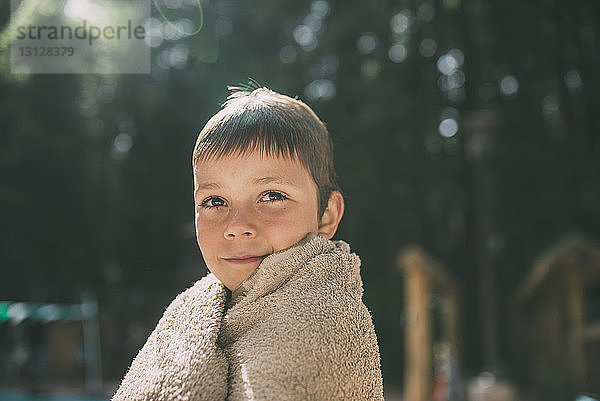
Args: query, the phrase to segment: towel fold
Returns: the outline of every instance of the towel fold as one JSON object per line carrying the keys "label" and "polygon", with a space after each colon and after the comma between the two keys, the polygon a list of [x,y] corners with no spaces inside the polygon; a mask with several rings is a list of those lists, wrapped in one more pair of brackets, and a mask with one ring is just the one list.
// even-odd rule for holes
{"label": "towel fold", "polygon": [[211,273],[176,298],[168,308],[146,343],[133,362],[113,400],[313,400],[383,400],[383,394],[378,345],[370,314],[362,300],[362,283],[359,270],[361,262],[344,241],[333,241],[310,234],[294,246],[268,256],[228,299],[226,289]]}

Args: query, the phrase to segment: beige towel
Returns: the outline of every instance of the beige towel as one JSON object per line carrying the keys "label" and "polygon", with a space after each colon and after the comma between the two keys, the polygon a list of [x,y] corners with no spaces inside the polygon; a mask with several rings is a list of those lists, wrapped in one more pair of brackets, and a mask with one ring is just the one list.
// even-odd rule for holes
{"label": "beige towel", "polygon": [[259,267],[232,295],[225,313],[226,290],[211,273],[173,301],[131,366],[113,400],[323,400],[383,400],[383,395],[378,346],[370,315],[362,300],[362,283],[359,272],[360,261],[345,242],[329,240],[310,234],[297,244],[265,258]]}

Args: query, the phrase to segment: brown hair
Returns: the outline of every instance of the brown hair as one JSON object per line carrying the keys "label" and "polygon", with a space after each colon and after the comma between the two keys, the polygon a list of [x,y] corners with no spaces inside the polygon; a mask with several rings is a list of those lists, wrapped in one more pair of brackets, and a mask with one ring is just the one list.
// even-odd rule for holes
{"label": "brown hair", "polygon": [[332,191],[339,190],[333,162],[333,146],[327,129],[311,108],[301,101],[262,87],[250,91],[246,88],[232,88],[235,90],[224,104],[221,110],[208,121],[198,136],[193,153],[193,167],[198,161],[221,157],[233,153],[242,155],[250,152],[257,151],[268,156],[297,157],[300,162],[310,173],[317,186],[319,209],[319,218],[324,213]]}

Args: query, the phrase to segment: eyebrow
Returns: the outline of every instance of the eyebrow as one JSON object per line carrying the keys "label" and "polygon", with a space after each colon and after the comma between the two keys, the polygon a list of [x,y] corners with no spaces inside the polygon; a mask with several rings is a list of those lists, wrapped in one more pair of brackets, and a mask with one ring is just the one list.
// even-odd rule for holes
{"label": "eyebrow", "polygon": [[[252,180],[252,184],[256,185],[273,184],[279,184],[292,186],[297,187],[296,184],[282,177],[278,176],[265,176],[267,177],[262,177]],[[196,190],[212,190],[221,189],[222,187],[221,185],[215,182],[202,182],[197,185]]]}
{"label": "eyebrow", "polygon": [[211,182],[202,182],[204,183],[200,183],[196,186],[196,190],[201,190],[216,189],[220,189],[221,187],[222,186],[217,183]]}

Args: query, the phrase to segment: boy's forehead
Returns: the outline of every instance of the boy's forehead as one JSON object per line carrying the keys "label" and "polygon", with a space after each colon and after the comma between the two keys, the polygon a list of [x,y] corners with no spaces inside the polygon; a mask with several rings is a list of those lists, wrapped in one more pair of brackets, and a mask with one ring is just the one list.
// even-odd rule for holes
{"label": "boy's forehead", "polygon": [[296,186],[308,179],[314,183],[313,177],[297,157],[266,155],[254,152],[249,154],[239,155],[229,155],[197,161],[194,166],[194,180],[197,188],[215,189],[219,184],[218,180],[226,177],[242,177],[250,184],[272,184],[276,183],[292,185]]}

